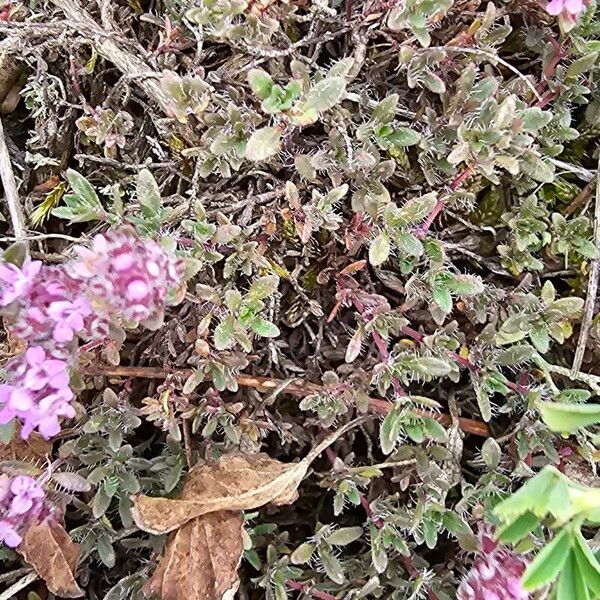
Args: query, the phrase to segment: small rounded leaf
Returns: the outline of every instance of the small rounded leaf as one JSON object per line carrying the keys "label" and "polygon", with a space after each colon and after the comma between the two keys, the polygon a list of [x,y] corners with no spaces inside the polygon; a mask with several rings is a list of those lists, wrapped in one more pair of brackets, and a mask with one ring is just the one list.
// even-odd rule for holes
{"label": "small rounded leaf", "polygon": [[274,155],[279,151],[281,142],[281,134],[278,128],[274,127],[266,127],[257,130],[253,133],[247,143],[245,155],[249,160],[257,162],[265,160]]}

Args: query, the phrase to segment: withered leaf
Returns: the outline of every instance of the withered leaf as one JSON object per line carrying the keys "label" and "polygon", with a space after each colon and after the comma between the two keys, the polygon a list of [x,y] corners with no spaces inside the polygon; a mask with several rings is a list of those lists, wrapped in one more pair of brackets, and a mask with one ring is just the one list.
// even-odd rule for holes
{"label": "withered leaf", "polygon": [[202,515],[224,510],[237,511],[256,508],[270,502],[277,504],[291,503],[295,498],[296,489],[306,472],[308,465],[303,462],[288,464],[284,464],[263,454],[249,456],[237,455],[229,455],[214,463],[203,464],[193,469],[189,474],[185,497],[178,499],[156,498],[139,495],[134,498],[133,517],[139,528],[154,534],[167,533]]}
{"label": "withered leaf", "polygon": [[34,461],[39,459],[43,459],[52,452],[52,444],[34,431],[26,441],[21,438],[20,433],[17,428],[14,432],[10,442],[5,445],[0,443],[0,461],[18,460],[23,461]]}
{"label": "withered leaf", "polygon": [[226,510],[233,511],[253,509],[271,503],[279,505],[292,503],[296,497],[298,487],[314,458],[349,429],[364,421],[367,417],[361,417],[345,425],[326,438],[301,461],[297,463],[285,464],[271,458],[267,454],[249,455],[227,455],[214,464],[209,463],[196,467],[190,472],[184,492],[180,499],[155,498],[142,495],[133,496],[133,518],[140,529],[155,534],[162,534],[170,532],[191,520],[209,513]]}
{"label": "withered leaf", "polygon": [[75,580],[75,573],[81,552],[79,544],[74,543],[69,535],[61,525],[50,519],[37,523],[27,529],[22,542],[18,549],[27,563],[31,565],[39,576],[44,580],[49,591],[59,597],[71,598],[82,597],[84,593]]}
{"label": "withered leaf", "polygon": [[239,585],[237,570],[243,553],[242,531],[243,523],[243,516],[241,512],[220,511],[211,513],[192,520],[170,535],[164,554],[156,571],[143,588],[144,594],[168,600],[233,600]]}

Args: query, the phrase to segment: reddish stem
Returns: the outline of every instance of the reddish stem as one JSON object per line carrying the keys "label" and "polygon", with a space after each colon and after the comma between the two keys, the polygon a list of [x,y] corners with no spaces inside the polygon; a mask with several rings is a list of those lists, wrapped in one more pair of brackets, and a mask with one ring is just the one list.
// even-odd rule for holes
{"label": "reddish stem", "polygon": [[[387,363],[389,359],[389,353],[385,342],[381,336],[376,330],[371,331],[371,335],[379,353],[382,362]],[[366,322],[373,320],[373,316],[368,314],[364,314],[366,308],[362,302],[357,298],[353,298],[353,302],[356,308],[364,318]],[[405,392],[397,378],[393,377],[392,376],[391,381],[394,391],[397,396],[406,396],[406,392]]]}
{"label": "reddish stem", "polygon": [[322,600],[338,600],[336,597],[326,592],[319,591],[308,584],[304,584],[290,580],[286,580],[285,585],[290,588],[296,590],[313,597],[318,598]]}
{"label": "reddish stem", "polygon": [[[444,208],[445,202],[448,198],[450,194],[443,194],[438,200],[423,222],[422,225],[415,230],[415,235],[420,238],[424,237],[430,228],[432,224],[438,215]],[[449,187],[453,192],[460,187],[473,173],[473,167],[467,167],[450,183]]]}

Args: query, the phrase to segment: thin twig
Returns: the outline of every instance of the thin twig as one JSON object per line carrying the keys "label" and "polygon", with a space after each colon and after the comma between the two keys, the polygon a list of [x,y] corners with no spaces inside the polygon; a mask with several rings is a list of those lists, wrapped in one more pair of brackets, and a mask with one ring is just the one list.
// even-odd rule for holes
{"label": "thin twig", "polygon": [[[167,377],[168,371],[158,367],[130,367],[126,366],[108,367],[95,367],[89,366],[86,372],[88,375],[113,377],[163,379]],[[270,392],[279,388],[284,382],[279,379],[241,374],[235,377],[238,385],[244,387],[251,387],[264,392]],[[322,386],[299,378],[286,385],[285,393],[298,397],[321,393],[326,389]],[[476,420],[460,417],[460,430],[482,437],[489,437],[491,433],[488,426],[484,423]],[[368,401],[370,410],[375,413],[386,414],[393,408],[394,404],[386,400],[370,397]],[[433,418],[444,426],[449,426],[452,422],[450,415],[417,409],[411,409],[420,415]],[[192,373],[192,369],[180,369],[173,372],[183,377],[189,377]]]}
{"label": "thin twig", "polygon": [[586,204],[587,201],[597,185],[597,173],[594,178],[586,184],[584,188],[580,191],[570,204],[566,207],[563,213],[565,217],[569,216],[582,206]]}
{"label": "thin twig", "polygon": [[[572,367],[572,375],[576,376],[579,372],[582,364],[593,317],[597,293],[600,262],[600,257],[591,261],[583,318],[581,325],[580,333]],[[600,177],[596,176],[596,191],[594,217],[594,245],[597,249],[600,248]],[[600,160],[599,158],[598,170],[600,173]]]}
{"label": "thin twig", "polygon": [[347,470],[352,473],[360,473],[363,471],[370,469],[377,469],[379,470],[389,468],[396,468],[414,465],[417,462],[416,459],[408,459],[401,461],[394,461],[361,466],[351,467],[347,467]]}
{"label": "thin twig", "polygon": [[18,194],[15,177],[13,171],[3,128],[2,120],[0,118],[0,178],[3,184],[5,200],[8,206],[13,231],[16,239],[20,241],[25,239],[25,218]]}
{"label": "thin twig", "polygon": [[32,569],[29,567],[23,567],[0,575],[0,583],[2,583],[16,579],[21,576],[32,572]]}
{"label": "thin twig", "polygon": [[[484,49],[445,45],[436,48],[447,52],[460,52],[468,54],[479,55],[483,56],[488,59],[489,62],[498,63],[506,67],[524,82],[526,86],[530,89],[538,101],[542,99],[539,93],[529,78],[522,73],[515,67],[497,55]],[[429,48],[430,50],[435,48]]]}
{"label": "thin twig", "polygon": [[15,598],[18,592],[25,588],[39,578],[35,572],[32,572],[27,575],[5,590],[0,596],[0,600],[9,600]]}

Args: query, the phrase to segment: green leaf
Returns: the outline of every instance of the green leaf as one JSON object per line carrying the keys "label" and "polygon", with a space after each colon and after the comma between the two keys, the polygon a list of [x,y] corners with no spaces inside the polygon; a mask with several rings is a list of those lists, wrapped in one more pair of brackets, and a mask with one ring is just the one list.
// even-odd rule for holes
{"label": "green leaf", "polygon": [[364,534],[362,526],[356,526],[354,527],[346,527],[335,530],[333,533],[326,538],[327,543],[336,546],[345,546],[359,539]]}
{"label": "green leaf", "polygon": [[591,394],[588,390],[582,389],[565,389],[558,394],[555,399],[557,402],[574,403],[584,402],[590,398]]}
{"label": "green leaf", "polygon": [[68,181],[73,191],[90,206],[96,206],[102,209],[100,201],[95,191],[89,181],[79,173],[72,169],[67,169],[66,176]]}
{"label": "green leaf", "polygon": [[546,467],[534,477],[530,479],[519,489],[510,496],[495,507],[494,512],[504,521],[510,521],[523,514],[529,511],[534,513],[538,518],[542,518],[546,516],[547,512],[547,500],[551,491],[564,476],[559,471],[552,467]]}
{"label": "green leaf", "polygon": [[435,284],[432,288],[432,295],[433,299],[438,306],[443,312],[447,314],[451,312],[452,310],[453,303],[451,294],[448,288],[443,284]]}
{"label": "green leaf", "polygon": [[116,558],[114,549],[111,543],[106,536],[102,536],[96,539],[96,548],[99,557],[102,562],[106,567],[111,568],[115,566]]}
{"label": "green leaf", "polygon": [[248,141],[245,152],[245,157],[252,161],[257,162],[265,160],[274,155],[280,150],[281,138],[281,133],[277,127],[265,127],[254,131]]}
{"label": "green leaf", "polygon": [[318,553],[323,568],[327,576],[333,581],[341,585],[345,580],[343,568],[340,562],[331,551],[325,548],[319,548]]}
{"label": "green leaf", "polygon": [[481,294],[484,292],[484,286],[481,278],[473,275],[465,274],[453,275],[445,282],[449,290],[461,296],[471,296]]}
{"label": "green leaf", "polygon": [[279,277],[276,275],[267,275],[255,279],[248,290],[247,296],[250,301],[261,300],[269,297],[277,290],[279,283]]}
{"label": "green leaf", "polygon": [[443,80],[439,76],[435,74],[430,71],[425,71],[423,74],[423,82],[426,88],[434,93],[439,94],[444,94],[446,91],[446,86]]}
{"label": "green leaf", "polygon": [[442,377],[448,375],[452,369],[449,363],[441,359],[434,357],[415,357],[414,363],[418,370],[431,377]]}
{"label": "green leaf", "polygon": [[264,100],[270,96],[273,86],[273,81],[270,75],[262,69],[254,68],[248,72],[248,81],[252,90],[259,98]]}
{"label": "green leaf", "polygon": [[140,205],[143,214],[146,218],[155,220],[159,219],[163,206],[162,198],[159,187],[152,173],[147,169],[142,169],[138,175],[136,188],[138,201]]}
{"label": "green leaf", "polygon": [[577,530],[574,535],[573,554],[586,585],[593,593],[595,598],[600,596],[600,565],[591,550],[587,541],[583,536],[580,530]]}
{"label": "green leaf", "polygon": [[550,280],[547,280],[544,284],[541,291],[541,297],[543,301],[546,305],[550,304],[555,298],[555,290],[554,286]]}
{"label": "green leaf", "polygon": [[369,249],[369,262],[374,266],[378,266],[384,263],[389,257],[391,246],[389,236],[385,231],[381,231],[379,235],[371,242]]}
{"label": "green leaf", "polygon": [[360,353],[362,348],[362,344],[364,336],[364,327],[359,325],[356,330],[351,339],[347,347],[345,357],[345,363],[351,363],[357,358]]}
{"label": "green leaf", "polygon": [[14,265],[20,268],[22,268],[27,257],[27,247],[26,243],[21,241],[11,244],[2,254],[2,259],[3,261]]}
{"label": "green leaf", "polygon": [[433,192],[420,197],[408,200],[398,211],[398,216],[404,223],[411,224],[422,220],[427,216],[437,203],[437,194]]}
{"label": "green leaf", "polygon": [[104,485],[102,483],[99,487],[94,497],[92,504],[92,511],[94,518],[98,519],[98,518],[102,517],[108,508],[111,502],[111,496],[107,493]]}
{"label": "green leaf", "polygon": [[399,404],[395,404],[391,411],[386,416],[380,427],[379,438],[381,449],[384,454],[391,454],[395,448],[404,423],[404,415],[401,407]]}
{"label": "green leaf", "polygon": [[547,125],[552,119],[553,114],[549,111],[543,111],[538,107],[531,107],[520,111],[519,116],[522,122],[522,131],[535,131]]}
{"label": "green leaf", "polygon": [[424,430],[428,438],[440,442],[444,442],[447,436],[445,428],[437,421],[430,417],[425,417],[421,419],[422,421]]}
{"label": "green leaf", "polygon": [[539,353],[543,354],[549,351],[549,335],[548,330],[544,324],[537,326],[533,327],[529,334],[530,339],[533,344]]}
{"label": "green leaf", "polygon": [[302,104],[302,108],[303,112],[312,112],[321,113],[330,109],[337,105],[345,95],[346,89],[346,79],[343,77],[327,77],[312,87],[308,92],[305,100]]}
{"label": "green leaf", "polygon": [[566,561],[562,569],[556,588],[555,600],[589,600],[589,596],[575,557],[572,553]]}
{"label": "green leaf", "polygon": [[214,338],[215,348],[218,350],[222,350],[230,348],[234,345],[234,339],[233,335],[235,324],[235,320],[232,315],[228,315],[216,327],[214,333]]}
{"label": "green leaf", "polygon": [[474,383],[474,388],[478,405],[479,410],[482,417],[485,422],[489,422],[492,417],[492,406],[490,400],[490,396],[484,384]]}
{"label": "green leaf", "polygon": [[290,559],[293,564],[303,564],[309,561],[313,555],[316,548],[316,544],[307,542],[302,544],[295,549],[291,555]]}
{"label": "green leaf", "polygon": [[566,74],[567,78],[576,78],[592,69],[597,61],[600,54],[597,50],[573,61],[567,69]]}
{"label": "green leaf", "polygon": [[517,518],[516,520],[500,529],[497,533],[497,539],[502,542],[516,544],[538,526],[540,520],[531,512],[526,512]]}
{"label": "green leaf", "polygon": [[549,312],[556,312],[559,316],[572,317],[579,315],[583,308],[584,302],[583,298],[573,297],[559,299],[552,302],[548,305],[547,310]]}
{"label": "green leaf", "polygon": [[584,427],[600,423],[600,404],[572,404],[560,402],[549,402],[541,401],[537,403],[537,407],[545,424],[553,431],[560,433],[572,433]]}
{"label": "green leaf", "polygon": [[106,213],[103,208],[97,195],[90,183],[84,177],[74,170],[69,169],[67,172],[67,178],[72,189],[76,193],[64,195],[64,201],[67,206],[59,206],[51,211],[53,215],[59,218],[69,219],[71,223],[78,223],[96,220],[101,220],[106,217]]}
{"label": "green leaf", "polygon": [[494,438],[490,437],[485,440],[482,446],[481,452],[483,460],[487,467],[491,470],[495,470],[499,465],[502,455],[502,451],[499,444]]}
{"label": "green leaf", "polygon": [[399,97],[398,94],[390,94],[383,100],[377,104],[373,111],[371,119],[374,125],[383,125],[389,123],[395,117]]}
{"label": "green leaf", "polygon": [[522,579],[522,584],[525,589],[531,591],[538,589],[554,581],[570,555],[572,542],[570,529],[565,528],[547,545],[546,545],[527,568]]}
{"label": "green leaf", "polygon": [[396,146],[407,147],[418,144],[421,139],[421,135],[418,133],[407,127],[398,126],[393,129],[392,133],[385,137]]}
{"label": "green leaf", "polygon": [[262,337],[272,338],[280,336],[280,331],[278,327],[273,323],[263,318],[264,317],[256,316],[250,323],[250,327],[254,333]]}
{"label": "green leaf", "polygon": [[501,366],[511,366],[520,364],[531,359],[533,355],[533,351],[531,347],[526,345],[517,345],[500,352],[496,360],[497,364]]}
{"label": "green leaf", "polygon": [[13,436],[15,430],[16,420],[12,418],[8,423],[0,425],[0,444],[6,445],[9,444]]}

